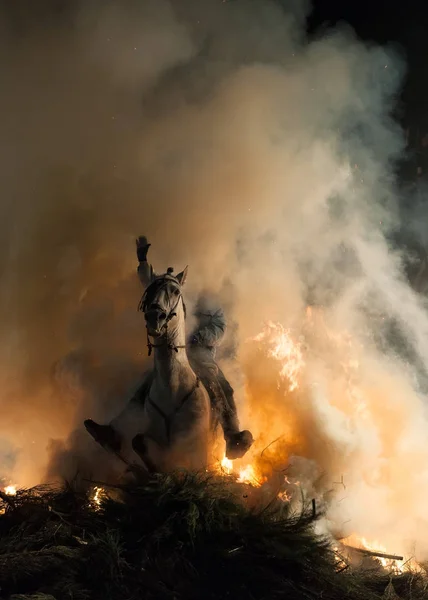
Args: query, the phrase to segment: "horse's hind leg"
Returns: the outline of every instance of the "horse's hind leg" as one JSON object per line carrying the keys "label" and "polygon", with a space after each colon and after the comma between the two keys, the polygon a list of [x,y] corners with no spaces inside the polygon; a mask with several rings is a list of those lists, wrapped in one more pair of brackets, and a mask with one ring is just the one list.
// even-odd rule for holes
{"label": "horse's hind leg", "polygon": [[143,434],[137,434],[132,441],[132,448],[140,458],[144,464],[146,468],[149,473],[156,473],[158,470],[155,464],[149,455],[148,448],[147,440],[147,436]]}

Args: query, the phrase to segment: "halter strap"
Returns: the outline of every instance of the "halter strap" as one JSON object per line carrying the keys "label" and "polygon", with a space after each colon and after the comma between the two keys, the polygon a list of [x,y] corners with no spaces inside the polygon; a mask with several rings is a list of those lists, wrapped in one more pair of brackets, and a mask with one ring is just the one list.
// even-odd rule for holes
{"label": "halter strap", "polygon": [[[157,344],[152,343],[149,338],[149,334],[147,332],[147,338],[148,356],[151,356],[152,350],[153,348],[165,346],[166,345],[169,349],[173,351],[178,352],[178,350],[182,348],[186,348],[186,346],[184,345],[175,345],[170,343],[169,344],[166,338],[165,343]],[[165,337],[167,338],[167,327],[166,330]]]}

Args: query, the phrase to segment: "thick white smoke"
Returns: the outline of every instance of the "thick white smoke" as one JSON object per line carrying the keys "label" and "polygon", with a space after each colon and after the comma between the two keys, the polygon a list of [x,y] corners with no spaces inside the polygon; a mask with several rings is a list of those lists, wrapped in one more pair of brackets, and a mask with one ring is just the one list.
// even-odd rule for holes
{"label": "thick white smoke", "polygon": [[[16,458],[7,475],[26,485],[36,484],[46,471],[68,476],[83,465],[99,471],[106,458],[80,428],[84,417],[104,420],[118,413],[146,365],[144,326],[136,311],[140,290],[135,274],[134,236],[145,233],[152,243],[152,260],[158,270],[190,264],[188,298],[207,288],[220,294],[237,325],[242,384],[238,390],[243,425],[253,429],[262,443],[286,432],[284,451],[316,464],[325,479],[314,486],[326,492],[343,474],[346,487],[343,499],[335,497],[328,516],[336,530],[344,527],[394,546],[416,542],[420,551],[427,553],[424,504],[428,483],[428,424],[422,386],[426,367],[428,320],[423,301],[415,296],[402,275],[401,256],[389,248],[385,236],[398,222],[393,164],[404,147],[400,129],[389,116],[403,71],[401,60],[386,49],[362,44],[346,26],[308,42],[305,33],[306,3],[247,2],[185,1],[178,6],[163,0],[89,3],[48,18],[43,12],[3,12],[1,59],[2,180],[0,266],[2,418],[0,428],[4,452]],[[307,302],[324,304],[324,317],[333,331],[347,331],[354,342],[349,358],[359,364],[353,385],[360,395],[357,402],[343,376],[343,351],[320,336],[311,338],[316,353],[306,357],[305,383],[291,394],[277,389],[277,372],[247,342],[267,319],[300,326]]]}

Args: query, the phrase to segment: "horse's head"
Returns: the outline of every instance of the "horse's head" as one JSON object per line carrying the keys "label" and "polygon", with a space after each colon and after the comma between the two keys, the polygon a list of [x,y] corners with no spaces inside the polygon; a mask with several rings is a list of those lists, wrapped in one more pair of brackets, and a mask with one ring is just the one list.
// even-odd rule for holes
{"label": "horse's head", "polygon": [[[176,316],[180,303],[183,302],[181,289],[185,282],[187,275],[187,266],[183,271],[176,276],[172,275],[172,269],[168,269],[168,272],[164,275],[155,277],[147,288],[141,302],[140,308],[144,313],[146,322],[146,326],[149,336],[156,338],[160,337],[166,334],[167,326],[170,320]],[[183,304],[183,310],[185,310],[184,303]]]}

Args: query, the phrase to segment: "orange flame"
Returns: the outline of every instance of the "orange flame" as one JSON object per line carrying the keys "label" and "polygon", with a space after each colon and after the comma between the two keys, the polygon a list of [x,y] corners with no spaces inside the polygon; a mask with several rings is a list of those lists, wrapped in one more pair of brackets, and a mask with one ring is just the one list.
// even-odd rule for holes
{"label": "orange flame", "polygon": [[[305,317],[302,322],[302,336],[279,323],[267,322],[262,331],[249,340],[245,354],[249,401],[252,412],[251,419],[260,444],[258,448],[256,443],[243,467],[239,468],[223,459],[224,471],[237,476],[237,480],[259,487],[275,472],[279,472],[286,466],[288,454],[304,457],[310,456],[314,449],[308,443],[308,436],[302,425],[310,424],[311,412],[317,411],[324,420],[331,414],[336,418],[360,426],[367,419],[371,419],[375,406],[372,386],[367,389],[363,383],[366,351],[358,340],[345,330],[339,330],[327,322],[322,308],[307,307]],[[405,569],[419,569],[415,560],[392,561],[381,557],[382,566],[400,572]],[[290,502],[295,495],[291,482],[284,478],[284,485],[277,495],[279,500]],[[386,554],[395,554],[385,550],[385,545],[359,538],[363,547]],[[264,356],[277,362],[269,371],[269,377],[265,376],[264,367],[270,368],[251,347],[258,342],[258,350]],[[271,381],[276,372],[284,385],[272,391]],[[292,484],[306,494],[305,485],[295,481],[293,476]],[[271,448],[270,445],[273,439],[282,441]],[[301,419],[301,408],[304,404],[305,420]],[[268,451],[261,457],[261,450],[267,447]],[[284,402],[280,399],[284,393]]]}
{"label": "orange flame", "polygon": [[237,481],[242,483],[246,483],[255,487],[259,487],[263,484],[263,479],[256,475],[253,465],[250,464],[243,468],[239,470],[239,475]]}
{"label": "orange flame", "polygon": [[[381,556],[377,557],[377,559],[384,568],[396,574],[400,574],[407,571],[418,572],[422,572],[423,570],[413,557],[398,559],[388,558]],[[394,555],[394,552],[390,552],[383,544],[376,540],[370,542],[367,538],[358,536],[353,534],[342,540],[344,545],[376,553]]]}
{"label": "orange flame", "polygon": [[281,378],[289,380],[289,390],[294,391],[298,386],[298,376],[304,365],[303,356],[300,343],[293,340],[290,329],[285,329],[280,323],[268,322],[262,332],[253,338],[253,341],[262,342],[263,346],[267,349],[267,355],[275,359],[281,363],[280,374]]}
{"label": "orange flame", "polygon": [[229,475],[232,473],[233,469],[233,461],[224,456],[220,463],[220,471],[226,474]]}

